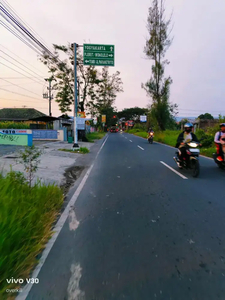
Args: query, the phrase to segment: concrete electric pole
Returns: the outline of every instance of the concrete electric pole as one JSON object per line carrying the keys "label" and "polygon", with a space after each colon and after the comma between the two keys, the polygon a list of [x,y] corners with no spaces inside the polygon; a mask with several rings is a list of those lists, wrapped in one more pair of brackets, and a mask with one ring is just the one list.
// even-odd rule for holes
{"label": "concrete electric pole", "polygon": [[46,79],[44,80],[49,82],[49,86],[48,89],[49,93],[47,94],[43,94],[43,98],[48,98],[49,100],[49,116],[52,116],[51,107],[51,101],[53,98],[52,93],[51,95],[52,89],[51,84],[53,80],[55,80],[53,76],[49,77],[51,78],[44,78]]}

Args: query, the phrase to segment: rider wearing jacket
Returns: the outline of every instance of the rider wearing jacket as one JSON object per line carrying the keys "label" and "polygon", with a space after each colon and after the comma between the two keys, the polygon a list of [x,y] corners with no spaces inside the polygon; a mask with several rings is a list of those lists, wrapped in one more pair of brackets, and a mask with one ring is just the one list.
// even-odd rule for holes
{"label": "rider wearing jacket", "polygon": [[152,128],[150,127],[148,131],[148,136],[149,138],[151,132],[152,133],[154,134],[154,132]]}
{"label": "rider wearing jacket", "polygon": [[184,126],[184,130],[178,137],[176,145],[176,148],[179,148],[179,158],[180,160],[184,158],[186,155],[186,150],[185,143],[193,141],[199,143],[199,141],[196,135],[192,132],[193,126],[191,123],[186,123]]}
{"label": "rider wearing jacket", "polygon": [[222,138],[225,138],[225,123],[221,123],[220,126],[221,130],[216,133],[215,136],[214,141],[216,145],[217,151],[217,156],[218,154],[217,160],[219,161],[223,161],[223,156],[222,147],[221,143],[225,144],[224,143],[222,140]]}

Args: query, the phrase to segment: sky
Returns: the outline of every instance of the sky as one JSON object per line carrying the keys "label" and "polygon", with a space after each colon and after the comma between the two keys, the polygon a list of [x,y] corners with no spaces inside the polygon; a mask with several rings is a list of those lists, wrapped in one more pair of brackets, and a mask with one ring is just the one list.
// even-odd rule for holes
{"label": "sky", "polygon": [[[110,67],[110,72],[120,71],[123,84],[124,92],[118,95],[115,105],[119,110],[135,106],[146,107],[150,102],[145,92],[141,87],[141,83],[145,83],[151,76],[151,61],[147,60],[143,51],[148,32],[146,28],[148,9],[153,1],[147,0],[78,0],[38,0],[34,1],[26,0],[7,0],[8,3],[27,25],[33,29],[41,40],[52,50],[52,44],[64,44],[76,42],[81,45],[86,42],[97,44],[108,44],[115,45],[115,67]],[[166,69],[166,74],[172,77],[173,83],[171,87],[170,102],[178,104],[179,109],[179,116],[197,116],[202,113],[208,112],[215,116],[220,113],[225,115],[224,97],[225,93],[225,61],[224,57],[225,43],[224,35],[225,25],[225,0],[212,1],[197,0],[166,0],[166,12],[168,16],[173,12],[172,22],[173,26],[172,36],[174,37],[173,43],[165,56],[170,62]],[[33,107],[48,114],[48,100],[42,98],[42,94],[47,91],[44,78],[48,77],[48,70],[38,59],[37,54],[4,28],[0,23],[0,108],[9,107]],[[60,112],[57,103],[52,102],[52,116],[59,116]],[[24,69],[27,78],[7,67],[13,68],[24,74]],[[0,4],[7,2],[4,0],[0,0]],[[12,60],[9,55],[18,61]],[[4,19],[0,15],[0,21]]]}

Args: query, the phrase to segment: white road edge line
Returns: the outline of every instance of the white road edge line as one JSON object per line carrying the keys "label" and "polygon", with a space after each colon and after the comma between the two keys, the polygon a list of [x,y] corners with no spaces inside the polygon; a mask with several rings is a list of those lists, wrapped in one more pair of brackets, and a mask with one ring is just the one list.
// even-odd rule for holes
{"label": "white road edge line", "polygon": [[143,148],[138,145],[138,149],[139,147],[142,151],[143,150],[145,149]]}
{"label": "white road edge line", "polygon": [[164,165],[179,176],[184,179],[189,179],[183,175],[168,165],[162,161],[159,162],[162,163]]}
{"label": "white road edge line", "polygon": [[[37,266],[33,272],[31,276],[31,278],[37,278],[39,273],[47,258],[58,236],[68,217],[71,207],[74,206],[74,205],[82,190],[93,168],[96,160],[101,151],[105,144],[108,138],[108,136],[107,136],[101,147],[98,152],[93,163],[87,171],[81,182],[75,192],[73,196],[67,205],[67,206],[62,214],[55,227],[53,230],[54,233],[52,237],[47,244],[45,250],[44,250]],[[16,298],[16,300],[25,300],[29,294],[30,291],[33,285],[33,284],[30,283],[23,287],[22,291]]]}

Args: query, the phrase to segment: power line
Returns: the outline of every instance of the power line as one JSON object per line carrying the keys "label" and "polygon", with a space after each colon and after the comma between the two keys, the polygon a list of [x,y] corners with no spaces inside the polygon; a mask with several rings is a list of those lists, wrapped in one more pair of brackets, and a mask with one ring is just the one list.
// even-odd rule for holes
{"label": "power line", "polygon": [[0,88],[0,90],[3,90],[7,92],[15,94],[26,97],[34,99],[41,101],[42,101],[44,100],[40,100],[40,99],[29,96],[22,94],[7,90],[7,89]]}
{"label": "power line", "polygon": [[[9,18],[7,20],[7,18],[3,16],[11,26],[12,26],[22,35],[27,35],[26,39],[30,41],[28,42],[34,43],[37,45],[36,48],[39,52],[41,47],[41,54],[46,53],[47,53],[52,57],[56,59],[57,61],[62,63],[62,61],[57,57],[42,43],[28,30],[13,16],[11,15],[9,11],[7,11],[7,7],[3,5],[4,6],[0,6],[0,10]],[[19,28],[15,28],[15,24],[16,26]],[[13,22],[14,24],[12,24]]]}
{"label": "power line", "polygon": [[[178,106],[178,110],[187,111],[199,112],[203,112],[207,111],[207,109],[205,110],[199,110],[185,109],[180,109]],[[208,111],[213,112],[221,112],[221,110],[214,111],[209,109]]]}
{"label": "power line", "polygon": [[[20,67],[19,67],[15,64],[11,62],[11,61],[7,59],[2,56],[0,56],[0,58],[1,58],[10,63],[11,64],[24,72],[25,72],[31,76],[32,76],[32,74],[25,70]],[[42,81],[40,79],[37,80]]]}
{"label": "power line", "polygon": [[[43,50],[53,57],[55,57],[54,56],[49,49],[48,49],[39,41],[28,31],[30,30],[28,30],[13,16],[2,6],[0,6],[0,10],[17,26],[21,30],[23,34],[24,33],[34,42]],[[12,25],[12,24],[8,19],[7,21]],[[17,29],[19,32],[18,28]]]}
{"label": "power line", "polygon": [[[0,19],[0,24],[4,27],[15,36],[25,44],[39,55],[40,55],[40,50],[36,48],[29,44],[29,42],[28,42],[20,36],[12,29],[8,26],[2,21]],[[1,13],[0,14],[0,15],[4,17],[5,18]],[[15,29],[16,27],[12,25]],[[26,35],[22,34],[20,34],[24,36]]]}
{"label": "power line", "polygon": [[27,78],[28,78],[29,79],[34,79],[32,78],[38,79],[38,77],[26,77],[26,78],[22,77],[2,77],[0,78],[7,79],[11,79],[15,80],[19,79],[17,80],[23,79],[23,80]]}
{"label": "power line", "polygon": [[[35,103],[29,103],[34,105],[34,108],[44,109],[48,109],[48,107],[44,107],[36,106]],[[26,102],[30,102],[28,101],[22,101],[25,103]],[[53,110],[56,110],[58,108],[54,109],[53,107]],[[14,106],[14,105],[13,104],[13,106]],[[21,106],[22,106],[22,105],[21,104]],[[2,106],[2,108],[3,108],[3,107]]]}
{"label": "power line", "polygon": [[[21,85],[26,85],[30,84],[28,85],[34,84],[38,84],[40,83],[32,82],[28,82],[24,83],[22,83],[22,84],[17,86],[21,87]],[[0,85],[0,87],[2,87],[5,86],[3,87],[7,86],[8,87],[14,85],[12,82],[8,82],[11,84],[8,84]],[[5,78],[1,78],[2,80]]]}
{"label": "power line", "polygon": [[[28,77],[22,73],[12,68],[1,62],[0,63],[1,64],[10,69],[16,72],[21,75],[22,75],[27,78],[30,78]],[[30,80],[34,80],[32,81],[36,82],[41,85],[43,86],[44,85],[39,82],[33,79]]]}
{"label": "power line", "polygon": [[[28,100],[20,100],[16,99],[2,98],[0,95],[0,100],[5,100],[10,101],[14,102],[12,101],[21,102],[27,102],[32,103]],[[34,103],[39,103],[40,101],[44,102],[44,100],[39,100],[38,102],[31,102],[33,103],[36,104]],[[45,103],[48,104],[47,100]]]}
{"label": "power line", "polygon": [[19,56],[13,52],[11,51],[6,47],[1,44],[0,45],[0,46],[12,54],[16,57],[23,61],[28,65],[31,66],[31,67],[39,72],[42,72],[35,67],[33,67],[33,65],[29,63],[25,60],[23,59]]}
{"label": "power line", "polygon": [[40,38],[41,41],[42,39],[43,44],[47,44],[46,43],[37,33],[38,32],[35,32],[35,30],[24,21],[21,19],[21,18],[12,7],[6,0],[1,0],[5,3],[5,7],[9,7],[7,8],[16,15],[21,22],[22,23],[23,23],[29,28],[27,29],[31,29],[29,30],[34,32],[33,33],[34,33]]}
{"label": "power line", "polygon": [[[16,84],[12,83],[10,84],[20,88],[21,89],[22,89],[38,96],[40,95],[31,91]],[[3,79],[0,77],[0,80],[2,80],[8,83],[10,83],[10,81]]]}
{"label": "power line", "polygon": [[37,77],[39,77],[43,78],[44,77],[34,71],[27,67],[23,64],[19,62],[19,61],[15,59],[11,56],[9,55],[5,52],[1,50],[0,51],[1,52],[12,59],[12,60],[16,61],[16,62],[29,70],[35,74],[39,76]]}

